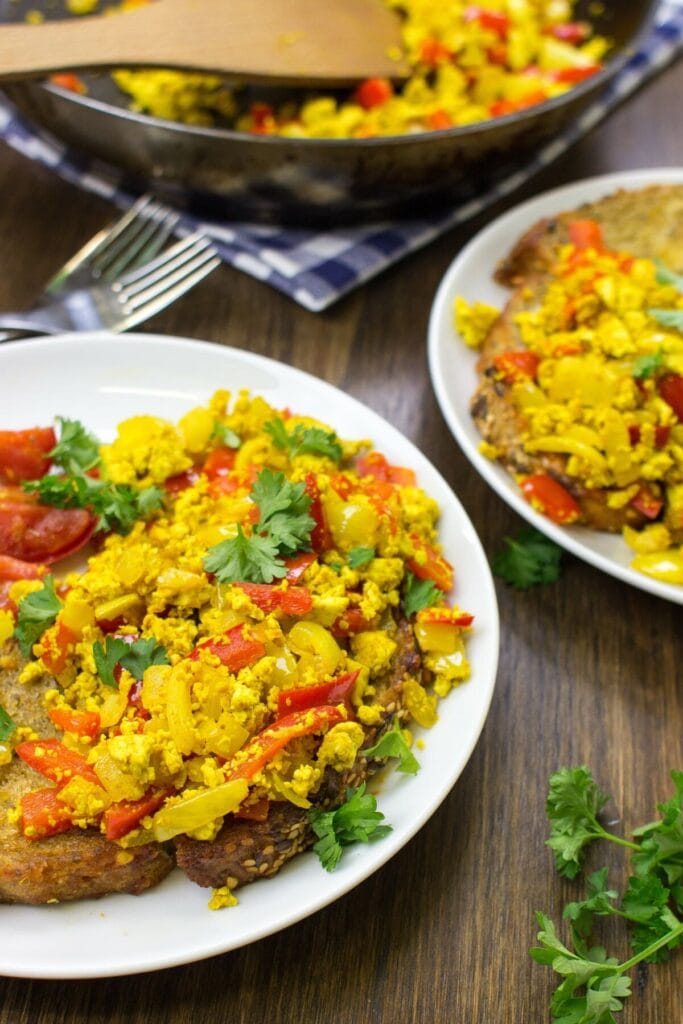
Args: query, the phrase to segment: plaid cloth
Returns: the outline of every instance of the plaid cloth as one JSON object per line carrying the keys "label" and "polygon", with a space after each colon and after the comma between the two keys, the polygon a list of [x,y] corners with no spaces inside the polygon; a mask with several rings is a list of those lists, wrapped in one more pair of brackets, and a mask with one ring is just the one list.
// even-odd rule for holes
{"label": "plaid cloth", "polygon": [[[543,147],[527,164],[494,184],[487,193],[451,210],[420,218],[329,230],[301,229],[199,220],[183,213],[179,226],[180,234],[201,228],[211,237],[225,262],[280,290],[310,311],[320,312],[360,284],[517,189],[535,174],[550,164],[603,119],[618,104],[677,57],[683,47],[683,0],[663,0],[649,35],[602,94],[571,127]],[[123,188],[123,175],[75,153],[22,119],[6,99],[0,99],[0,138],[16,150],[50,168],[69,181],[126,208],[135,198]]]}

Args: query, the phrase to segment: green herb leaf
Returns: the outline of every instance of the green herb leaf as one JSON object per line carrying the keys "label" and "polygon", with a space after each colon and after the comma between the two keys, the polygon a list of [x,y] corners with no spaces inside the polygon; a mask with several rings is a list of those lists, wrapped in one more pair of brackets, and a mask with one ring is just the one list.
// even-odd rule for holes
{"label": "green herb leaf", "polygon": [[445,593],[429,579],[421,580],[408,570],[404,576],[402,602],[402,606],[406,616],[410,617],[416,614],[421,609],[432,606],[442,600]]}
{"label": "green herb leaf", "polygon": [[270,540],[275,543],[281,554],[287,556],[292,555],[298,551],[310,549],[310,534],[316,523],[308,514],[311,502],[303,483],[294,484],[287,480],[283,473],[264,468],[256,479],[251,492],[251,497],[259,507],[260,517],[254,532],[258,534],[267,534]]}
{"label": "green herb leaf", "polygon": [[84,426],[80,421],[57,417],[60,427],[60,436],[57,444],[50,454],[54,462],[68,470],[75,468],[86,471],[100,464],[99,442]]}
{"label": "green herb leaf", "polygon": [[33,646],[40,638],[45,630],[54,624],[57,616],[62,607],[62,602],[56,594],[52,575],[44,577],[42,589],[34,591],[26,595],[19,603],[17,617],[17,622],[14,633],[18,641],[21,652],[25,657],[29,657]]}
{"label": "green herb leaf", "polygon": [[335,433],[326,431],[319,427],[307,427],[299,423],[290,434],[287,430],[284,422],[281,418],[277,418],[264,424],[264,430],[269,433],[275,446],[282,450],[288,450],[292,458],[302,454],[311,454],[328,458],[338,464],[342,459],[343,451]]}
{"label": "green herb leaf", "polygon": [[420,764],[412,753],[402,733],[398,719],[394,719],[391,729],[383,734],[376,744],[368,748],[363,749],[362,753],[365,758],[381,759],[390,757],[400,759],[396,770],[403,773],[416,774],[420,768]]}
{"label": "green herb leaf", "polygon": [[605,805],[609,797],[598,789],[587,767],[583,767],[563,768],[550,777],[546,808],[551,824],[551,832],[547,844],[554,851],[556,866],[560,874],[568,878],[574,878],[580,870],[585,847],[593,840],[607,835],[597,820],[597,815]]}
{"label": "green herb leaf", "polygon": [[241,444],[241,440],[237,434],[230,428],[216,419],[210,438],[210,440],[216,441],[220,446],[235,449],[239,448]]}
{"label": "green herb leaf", "polygon": [[657,270],[656,277],[657,283],[664,285],[673,285],[679,292],[683,292],[683,277],[669,269],[661,260],[655,259],[655,263]]}
{"label": "green herb leaf", "polygon": [[6,742],[17,728],[16,724],[4,707],[0,704],[0,742]]}
{"label": "green herb leaf", "polygon": [[563,912],[563,918],[571,922],[573,941],[575,949],[579,952],[586,952],[583,948],[583,941],[591,934],[594,916],[607,916],[616,913],[614,903],[619,897],[617,890],[607,889],[607,881],[608,869],[605,867],[591,874],[587,881],[587,898],[582,901],[573,902],[566,905]]}
{"label": "green herb leaf", "polygon": [[663,309],[651,308],[646,311],[649,316],[666,327],[674,329],[683,332],[683,309]]}
{"label": "green herb leaf", "polygon": [[375,556],[375,547],[364,547],[360,546],[349,550],[347,557],[347,561],[350,568],[355,569],[359,569],[369,564]]}
{"label": "green herb leaf", "polygon": [[648,379],[654,376],[658,370],[662,368],[664,361],[663,351],[659,348],[656,352],[638,357],[634,362],[632,372],[632,376],[636,379]]}
{"label": "green herb leaf", "polygon": [[287,571],[284,562],[280,557],[277,544],[268,537],[255,534],[247,537],[239,525],[236,537],[221,542],[211,547],[204,558],[203,564],[206,571],[215,575],[220,582],[225,583],[244,581],[270,583],[275,579],[283,578]]}
{"label": "green herb leaf", "polygon": [[346,793],[346,802],[333,811],[321,811],[314,808],[308,811],[308,819],[318,839],[313,848],[325,869],[331,872],[338,864],[345,846],[358,842],[366,842],[386,836],[391,830],[391,826],[380,824],[384,819],[384,815],[377,810],[376,799],[371,795],[365,793],[365,782],[357,788],[349,788]]}
{"label": "green herb leaf", "polygon": [[634,832],[634,836],[642,838],[639,851],[633,856],[633,863],[636,874],[642,877],[655,873],[665,880],[668,886],[673,886],[683,880],[683,772],[672,770],[671,774],[676,790],[675,795],[668,801],[658,805],[658,810],[662,816],[661,820],[642,827]]}
{"label": "green herb leaf", "polygon": [[89,508],[97,518],[96,531],[116,532],[124,535],[128,533],[139,518],[147,518],[163,506],[164,494],[158,487],[151,487],[139,490],[127,485],[116,484],[87,476],[77,468],[72,473],[63,476],[47,475],[36,481],[27,481],[22,484],[24,491],[37,494],[41,503],[60,508]]}
{"label": "green herb leaf", "polygon": [[561,568],[562,549],[533,527],[527,527],[520,530],[516,538],[504,537],[505,548],[496,555],[493,561],[493,571],[507,583],[519,589],[526,589],[535,585],[552,583],[559,579]]}
{"label": "green herb leaf", "polygon": [[170,664],[166,650],[154,637],[136,639],[131,643],[119,637],[106,636],[104,647],[98,640],[93,645],[93,654],[99,677],[108,686],[117,688],[118,684],[114,675],[117,664],[125,669],[139,682],[142,678],[146,669],[152,665],[165,665]]}

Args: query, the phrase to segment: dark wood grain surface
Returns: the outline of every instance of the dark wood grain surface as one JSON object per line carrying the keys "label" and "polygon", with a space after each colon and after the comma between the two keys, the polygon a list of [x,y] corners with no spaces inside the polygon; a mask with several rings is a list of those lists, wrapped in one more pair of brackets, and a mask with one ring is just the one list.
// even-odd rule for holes
{"label": "dark wood grain surface", "polygon": [[[681,608],[627,586],[568,556],[560,583],[519,594],[497,581],[502,627],[500,670],[489,719],[470,761],[453,791],[427,825],[392,861],[346,897],[294,927],[235,952],[171,970],[106,980],[61,982],[0,979],[0,1020],[5,1024],[327,1024],[541,1024],[549,1019],[550,971],[531,963],[526,950],[535,940],[535,909],[555,914],[580,888],[557,879],[547,847],[544,805],[548,775],[563,764],[587,763],[615,800],[609,807],[619,830],[651,819],[656,802],[670,795],[669,769],[682,767]],[[320,315],[310,314],[261,283],[223,267],[186,298],[145,326],[145,330],[205,339],[265,354],[319,375],[368,404],[411,438],[443,473],[465,505],[490,556],[521,523],[472,471],[447,431],[430,388],[425,349],[427,317],[436,286],[459,247],[489,216],[449,234]],[[106,203],[69,185],[4,147],[0,153],[0,309],[27,307],[47,277],[112,214]],[[621,169],[683,164],[683,64],[652,83],[514,200],[581,177]],[[682,952],[669,963],[639,970],[623,1024],[679,1024],[683,1021]],[[622,861],[607,855],[617,871]]]}

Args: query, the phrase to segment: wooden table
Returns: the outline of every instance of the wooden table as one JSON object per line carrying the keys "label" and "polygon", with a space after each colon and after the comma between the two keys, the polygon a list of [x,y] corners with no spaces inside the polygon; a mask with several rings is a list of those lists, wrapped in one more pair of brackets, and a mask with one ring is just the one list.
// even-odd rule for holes
{"label": "wooden table", "polygon": [[[502,625],[501,666],[490,714],[475,752],[453,791],[427,825],[393,860],[347,896],[302,923],[246,948],[185,967],[119,979],[59,982],[0,979],[0,1022],[21,1024],[347,1024],[540,1024],[548,1019],[551,972],[532,963],[526,950],[535,942],[535,909],[558,914],[580,889],[557,878],[547,847],[544,807],[548,775],[562,765],[586,763],[613,798],[612,815],[621,830],[652,819],[656,802],[671,795],[670,768],[682,768],[681,608],[643,593],[567,556],[561,582],[520,594],[497,581]],[[265,286],[231,269],[221,268],[188,297],[145,326],[150,331],[205,339],[262,353],[317,374],[361,400],[394,423],[426,453],[461,497],[490,557],[522,524],[473,471],[446,430],[430,388],[425,355],[426,316],[445,267],[481,221],[441,239],[319,316],[307,312]],[[0,309],[27,306],[44,280],[112,213],[103,201],[81,192],[4,148],[0,154]],[[683,63],[647,87],[524,192],[525,196],[594,173],[681,163]],[[670,964],[639,970],[623,1024],[679,1024],[683,1019],[680,952]]]}

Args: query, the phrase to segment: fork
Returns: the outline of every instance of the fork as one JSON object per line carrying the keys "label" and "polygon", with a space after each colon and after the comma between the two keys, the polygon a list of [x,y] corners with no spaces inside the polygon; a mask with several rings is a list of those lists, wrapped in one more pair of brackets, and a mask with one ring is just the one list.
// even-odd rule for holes
{"label": "fork", "polygon": [[180,215],[153,199],[148,193],[140,197],[119,219],[100,230],[58,270],[46,285],[40,303],[68,288],[84,288],[95,284],[114,281],[126,270],[131,269],[155,257],[163,247],[179,221]]}
{"label": "fork", "polygon": [[183,239],[155,258],[112,282],[63,292],[54,299],[26,312],[0,314],[0,330],[30,331],[46,334],[56,334],[71,330],[77,331],[106,329],[116,332],[128,330],[154,315],[184,294],[220,264],[220,258],[207,238],[199,231]]}

